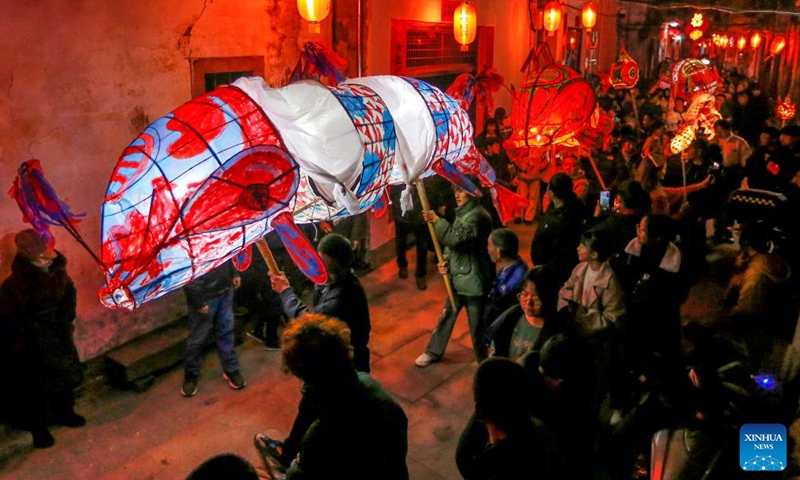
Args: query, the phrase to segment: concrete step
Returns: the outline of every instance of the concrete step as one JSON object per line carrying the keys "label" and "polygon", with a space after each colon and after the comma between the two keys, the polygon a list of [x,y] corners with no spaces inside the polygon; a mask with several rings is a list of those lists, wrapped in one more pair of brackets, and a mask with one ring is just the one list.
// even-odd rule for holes
{"label": "concrete step", "polygon": [[189,331],[186,325],[185,317],[178,320],[127,343],[107,353],[105,357],[106,371],[110,383],[118,387],[132,389],[136,391],[145,391],[152,383],[155,375],[173,367],[182,361],[185,344]]}

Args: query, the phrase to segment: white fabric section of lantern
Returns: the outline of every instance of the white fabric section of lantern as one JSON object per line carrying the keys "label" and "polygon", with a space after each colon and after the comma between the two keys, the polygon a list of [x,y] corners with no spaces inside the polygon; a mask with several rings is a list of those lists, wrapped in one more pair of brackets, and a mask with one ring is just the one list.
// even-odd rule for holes
{"label": "white fabric section of lantern", "polygon": [[278,130],[289,152],[299,164],[303,172],[313,179],[320,192],[326,200],[342,200],[341,184],[349,188],[356,183],[361,173],[364,148],[356,129],[344,108],[336,97],[321,83],[311,80],[300,81],[278,89],[270,89],[259,76],[237,79],[233,85],[243,90],[261,107]]}

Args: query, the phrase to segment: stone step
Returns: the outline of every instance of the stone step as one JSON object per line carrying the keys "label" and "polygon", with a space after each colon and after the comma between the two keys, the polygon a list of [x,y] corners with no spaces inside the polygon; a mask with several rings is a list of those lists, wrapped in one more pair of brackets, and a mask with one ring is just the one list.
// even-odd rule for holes
{"label": "stone step", "polygon": [[176,321],[129,342],[107,353],[105,359],[108,378],[113,385],[138,391],[145,391],[152,383],[154,375],[173,367],[182,362],[185,344],[189,331],[184,317]]}

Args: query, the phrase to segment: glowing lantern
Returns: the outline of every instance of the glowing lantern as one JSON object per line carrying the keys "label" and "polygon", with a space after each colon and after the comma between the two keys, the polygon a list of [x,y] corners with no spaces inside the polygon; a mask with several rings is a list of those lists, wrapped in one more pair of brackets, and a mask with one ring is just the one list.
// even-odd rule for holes
{"label": "glowing lantern", "polygon": [[[511,118],[512,128],[512,136],[507,142],[507,148],[523,149],[559,144],[577,147],[577,141],[574,137],[589,120],[596,106],[596,99],[593,88],[579,73],[565,65],[555,63],[547,43],[543,43],[531,53],[522,69],[528,70],[527,74],[514,98]],[[528,69],[531,64],[534,68]]]}
{"label": "glowing lantern", "polygon": [[761,44],[763,38],[760,32],[754,32],[751,37],[750,40],[750,44],[753,49],[757,49]]}
{"label": "glowing lantern", "polygon": [[331,10],[331,0],[297,0],[297,5],[300,16],[309,22],[309,32],[314,33],[320,33],[320,22],[328,16]]}
{"label": "glowing lantern", "polygon": [[476,36],[476,27],[477,17],[475,7],[468,2],[464,2],[455,9],[454,16],[454,35],[456,40],[461,46],[461,51],[469,51],[468,45],[474,41]]}
{"label": "glowing lantern", "polygon": [[695,138],[695,130],[689,125],[684,123],[678,130],[670,143],[670,149],[673,154],[679,154],[688,147]]}
{"label": "glowing lantern", "polygon": [[582,10],[581,18],[583,27],[589,32],[595,25],[597,21],[597,6],[592,2],[587,2],[584,6]]}
{"label": "glowing lantern", "polygon": [[700,60],[691,58],[682,60],[678,62],[673,66],[671,74],[671,81],[673,89],[673,96],[680,96],[684,98],[689,98],[700,92],[713,92],[721,81],[716,70],[703,63]]}
{"label": "glowing lantern", "polygon": [[544,10],[543,23],[544,29],[548,31],[548,35],[552,36],[554,32],[560,28],[562,20],[562,10],[560,2],[556,1],[552,1],[547,3]]}
{"label": "glowing lantern", "polygon": [[789,120],[794,117],[796,112],[796,108],[795,104],[791,103],[791,97],[787,94],[786,98],[778,105],[777,110],[777,117],[783,120]]}
{"label": "glowing lantern", "polygon": [[770,56],[776,56],[782,52],[786,45],[786,38],[782,35],[776,35],[773,40],[770,46]]}
{"label": "glowing lantern", "polygon": [[708,23],[701,13],[695,13],[690,20],[686,25],[685,32],[690,39],[696,41],[703,36],[708,27]]}
{"label": "glowing lantern", "polygon": [[616,61],[610,66],[610,81],[612,86],[617,90],[624,89],[629,89],[634,87],[638,81],[639,77],[639,70],[637,62],[631,57],[623,47]]}
{"label": "glowing lantern", "polygon": [[745,49],[747,45],[747,39],[743,36],[741,36],[737,41],[737,49],[741,51]]}

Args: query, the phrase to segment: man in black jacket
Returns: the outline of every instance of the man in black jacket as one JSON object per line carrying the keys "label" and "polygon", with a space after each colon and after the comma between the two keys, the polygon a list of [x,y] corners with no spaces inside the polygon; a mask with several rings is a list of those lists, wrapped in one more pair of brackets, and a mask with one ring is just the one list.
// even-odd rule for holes
{"label": "man in black jacket", "polygon": [[18,233],[15,238],[17,253],[11,266],[11,275],[0,285],[0,360],[3,389],[1,397],[7,397],[9,418],[21,428],[31,431],[35,448],[48,448],[56,442],[47,427],[54,424],[76,427],[85,425],[86,419],[74,411],[74,390],[83,381],[83,373],[73,338],[74,321],[76,317],[76,289],[66,270],[67,259],[57,251],[45,236],[29,229]]}
{"label": "man in black jacket", "polygon": [[232,389],[238,390],[246,387],[246,382],[239,370],[238,358],[234,350],[234,330],[233,291],[241,285],[241,278],[230,261],[196,279],[184,288],[188,306],[188,314],[190,334],[187,340],[185,350],[185,374],[181,394],[186,397],[194,396],[197,391],[197,384],[203,361],[202,350],[213,328],[218,352],[224,375]]}
{"label": "man in black jacket", "polygon": [[310,309],[302,303],[291,287],[284,272],[269,272],[273,289],[279,293],[286,316],[294,319],[304,312],[309,311],[334,317],[345,322],[351,331],[351,341],[354,351],[353,363],[357,371],[369,373],[370,369],[369,363],[370,353],[368,346],[371,325],[366,294],[358,279],[352,271],[353,252],[350,242],[344,237],[338,234],[328,234],[320,240],[318,250],[328,272],[328,282],[324,285],[316,287],[314,307]]}

